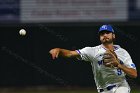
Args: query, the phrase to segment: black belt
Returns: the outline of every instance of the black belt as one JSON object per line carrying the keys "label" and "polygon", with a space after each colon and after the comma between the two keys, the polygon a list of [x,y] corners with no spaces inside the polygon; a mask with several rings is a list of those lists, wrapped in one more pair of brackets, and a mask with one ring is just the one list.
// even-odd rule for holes
{"label": "black belt", "polygon": [[[110,86],[109,86],[106,88],[108,91],[115,87],[116,87],[116,85],[112,85]],[[105,90],[103,89],[99,89],[100,92],[103,92]]]}

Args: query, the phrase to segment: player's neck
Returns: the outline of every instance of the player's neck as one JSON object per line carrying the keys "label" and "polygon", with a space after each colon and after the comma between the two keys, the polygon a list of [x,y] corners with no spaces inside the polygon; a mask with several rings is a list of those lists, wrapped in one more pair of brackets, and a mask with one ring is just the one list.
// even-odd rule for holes
{"label": "player's neck", "polygon": [[113,51],[114,50],[113,43],[109,44],[103,44],[103,45],[105,48]]}

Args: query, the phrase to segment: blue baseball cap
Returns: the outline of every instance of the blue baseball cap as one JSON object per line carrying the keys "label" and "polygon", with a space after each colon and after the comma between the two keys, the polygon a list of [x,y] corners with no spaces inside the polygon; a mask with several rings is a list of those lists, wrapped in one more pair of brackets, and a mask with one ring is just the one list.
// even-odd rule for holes
{"label": "blue baseball cap", "polygon": [[108,31],[114,33],[114,31],[111,25],[102,25],[99,30],[99,33],[103,31]]}

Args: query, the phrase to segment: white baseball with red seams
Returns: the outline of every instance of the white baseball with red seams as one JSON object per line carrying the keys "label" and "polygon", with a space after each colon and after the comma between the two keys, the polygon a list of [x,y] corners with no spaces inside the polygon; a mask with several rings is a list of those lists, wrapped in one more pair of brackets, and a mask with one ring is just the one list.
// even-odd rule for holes
{"label": "white baseball with red seams", "polygon": [[20,35],[25,36],[26,34],[26,30],[25,29],[21,29],[19,32]]}

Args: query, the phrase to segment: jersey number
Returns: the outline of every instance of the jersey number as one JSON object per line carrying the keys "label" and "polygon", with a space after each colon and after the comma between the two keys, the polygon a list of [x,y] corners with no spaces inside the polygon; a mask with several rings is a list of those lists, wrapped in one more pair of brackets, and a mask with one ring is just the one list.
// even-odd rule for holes
{"label": "jersey number", "polygon": [[121,69],[117,69],[117,74],[119,75],[123,74],[122,73]]}

